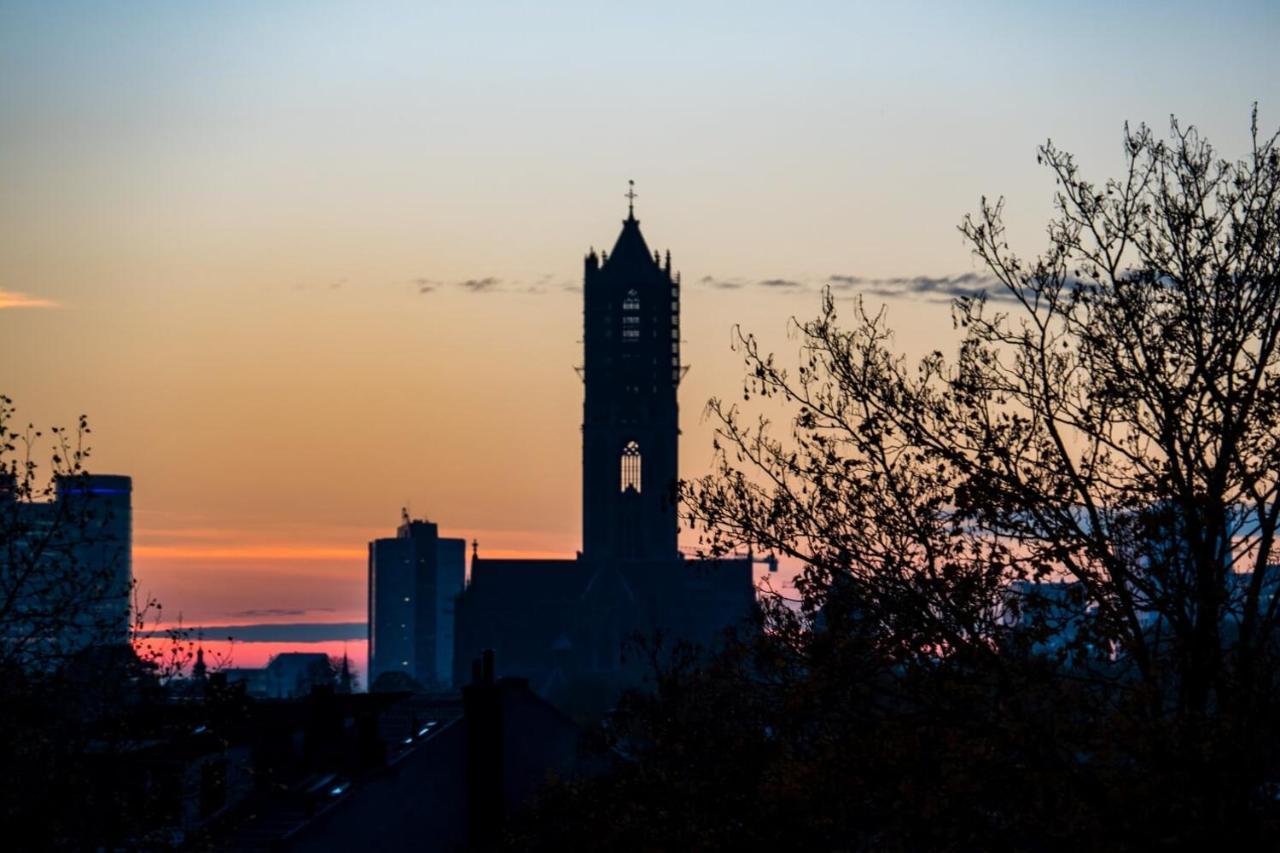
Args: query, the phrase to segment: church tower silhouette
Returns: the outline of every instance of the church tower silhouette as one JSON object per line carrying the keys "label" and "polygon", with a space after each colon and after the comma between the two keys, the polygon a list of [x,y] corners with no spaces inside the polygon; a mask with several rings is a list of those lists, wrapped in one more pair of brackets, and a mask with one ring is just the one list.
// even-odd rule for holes
{"label": "church tower silhouette", "polygon": [[492,654],[502,675],[527,679],[536,692],[573,714],[589,718],[613,707],[621,690],[642,684],[648,673],[643,656],[626,654],[628,642],[687,644],[690,648],[713,649],[729,627],[747,627],[755,605],[752,557],[748,554],[712,559],[687,558],[678,551],[677,481],[679,436],[677,390],[684,371],[680,359],[680,277],[672,272],[670,258],[652,254],[641,232],[633,200],[611,253],[587,253],[584,272],[583,453],[583,546],[575,559],[516,559],[472,553],[469,582],[455,604],[454,684],[465,683],[474,662]]}
{"label": "church tower silhouette", "polygon": [[593,250],[585,257],[584,298],[583,541],[583,557],[595,561],[663,561],[677,559],[678,387],[680,376],[679,275],[672,275],[669,251],[664,264],[657,252],[651,254],[634,215],[634,190],[627,193],[631,205],[612,252],[600,257]]}

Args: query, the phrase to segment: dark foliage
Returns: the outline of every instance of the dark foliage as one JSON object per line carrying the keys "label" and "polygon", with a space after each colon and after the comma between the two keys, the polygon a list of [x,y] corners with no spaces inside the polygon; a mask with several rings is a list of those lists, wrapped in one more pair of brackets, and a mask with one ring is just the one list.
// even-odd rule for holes
{"label": "dark foliage", "polygon": [[159,602],[140,599],[120,568],[129,544],[111,533],[112,514],[93,499],[59,500],[59,489],[88,485],[89,424],[82,415],[75,430],[15,428],[13,401],[0,395],[0,825],[31,827],[24,849],[89,848],[145,832],[147,826],[128,817],[122,803],[139,797],[120,786],[103,786],[99,769],[138,744],[137,727],[164,702],[164,682],[182,673],[194,658],[195,644],[181,627],[144,640],[149,622],[160,617]]}
{"label": "dark foliage", "polygon": [[1257,137],[1243,162],[1221,161],[1195,131],[1174,124],[1167,143],[1144,127],[1125,133],[1126,175],[1097,187],[1081,179],[1071,156],[1048,144],[1039,152],[1059,184],[1048,252],[1030,264],[1017,259],[1004,241],[1000,203],[987,204],[960,229],[1004,291],[1001,299],[959,298],[952,312],[963,341],[954,361],[937,351],[913,366],[894,352],[885,317],[854,305],[852,325],[842,327],[829,294],[817,319],[797,324],[802,354],[793,373],[741,334],[748,372],[744,393],[790,406],[793,429],[783,439],[723,401],[711,401],[723,461],[717,473],[685,488],[685,508],[713,555],[746,545],[800,561],[799,602],[766,602],[760,634],[738,640],[712,662],[688,657],[659,669],[654,691],[628,696],[602,738],[616,771],[594,781],[559,784],[511,838],[514,849],[1075,850],[1194,849],[1265,845],[1276,830],[1278,575],[1273,553],[1280,508],[1280,165],[1276,138]]}

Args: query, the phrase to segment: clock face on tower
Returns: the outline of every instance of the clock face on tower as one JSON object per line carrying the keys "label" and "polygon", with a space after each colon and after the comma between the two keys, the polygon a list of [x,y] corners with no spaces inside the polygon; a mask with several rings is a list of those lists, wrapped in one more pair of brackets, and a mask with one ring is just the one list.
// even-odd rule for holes
{"label": "clock face on tower", "polygon": [[[681,374],[679,355],[679,277],[672,275],[669,252],[665,262],[647,247],[632,205],[612,251],[598,257],[593,250],[585,259],[584,294],[583,548],[586,559],[621,561],[667,561],[677,558],[676,498],[678,438],[677,388]],[[633,204],[634,190],[627,196]]]}

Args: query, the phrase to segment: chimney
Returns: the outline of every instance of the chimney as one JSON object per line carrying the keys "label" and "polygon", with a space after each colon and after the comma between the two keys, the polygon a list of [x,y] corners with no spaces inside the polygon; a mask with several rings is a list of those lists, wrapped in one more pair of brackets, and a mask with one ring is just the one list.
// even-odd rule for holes
{"label": "chimney", "polygon": [[489,649],[484,651],[481,658],[473,661],[473,683],[463,688],[467,756],[466,769],[468,848],[475,850],[492,849],[499,839],[505,812],[503,769],[504,760],[502,691],[494,676],[494,652]]}

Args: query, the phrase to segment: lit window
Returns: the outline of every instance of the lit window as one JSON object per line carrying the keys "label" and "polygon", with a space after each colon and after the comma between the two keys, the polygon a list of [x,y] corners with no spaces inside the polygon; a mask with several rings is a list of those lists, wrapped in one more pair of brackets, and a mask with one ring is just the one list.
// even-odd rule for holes
{"label": "lit window", "polygon": [[638,493],[641,489],[641,453],[638,444],[634,441],[629,441],[623,449],[621,455],[621,476],[620,485],[623,492],[632,490]]}
{"label": "lit window", "polygon": [[634,342],[638,340],[640,336],[639,332],[640,318],[639,314],[640,306],[637,290],[631,289],[627,293],[622,303],[623,315],[621,319],[623,327],[621,336],[625,341]]}

